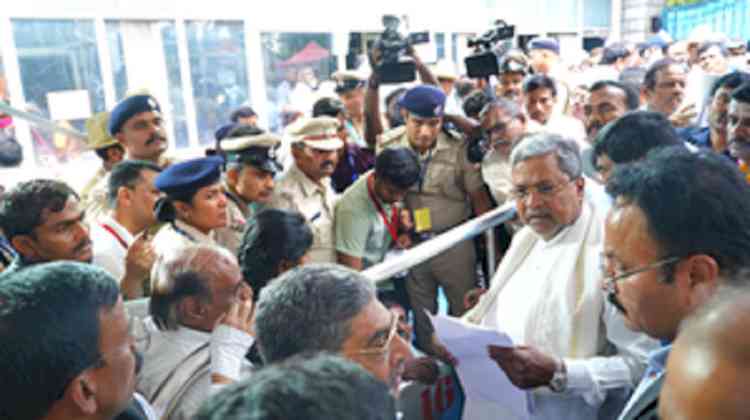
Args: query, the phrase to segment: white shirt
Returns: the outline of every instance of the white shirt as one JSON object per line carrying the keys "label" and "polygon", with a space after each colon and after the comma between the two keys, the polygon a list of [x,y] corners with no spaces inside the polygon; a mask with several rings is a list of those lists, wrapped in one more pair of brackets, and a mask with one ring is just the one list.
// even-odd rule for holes
{"label": "white shirt", "polygon": [[[212,337],[210,333],[179,326],[178,330],[157,330],[151,332],[148,347],[143,350],[143,366],[137,380],[136,389],[147,398],[151,399],[159,386],[176,367],[198,348],[210,342]],[[197,410],[213,391],[209,372],[204,373],[187,390],[180,401],[176,411],[169,419],[190,419]],[[244,359],[241,368],[241,379],[250,377],[253,368],[252,364]],[[153,407],[160,417],[163,415],[164,407]]]}
{"label": "white shirt", "polygon": [[[531,419],[560,420],[594,420],[598,418],[600,406],[610,392],[620,392],[624,389],[631,389],[641,376],[648,353],[659,345],[644,334],[634,333],[625,327],[623,318],[607,300],[598,314],[600,335],[597,339],[603,349],[606,342],[617,352],[611,355],[602,352],[590,357],[570,358],[565,354],[549,354],[554,357],[563,357],[568,375],[567,391],[557,394],[544,387],[532,390],[532,403]],[[549,262],[558,260],[558,247],[582,240],[575,233],[585,221],[583,215],[572,225],[561,232],[549,241],[537,240],[498,295],[492,310],[485,317],[487,326],[495,327],[507,332],[516,344],[540,348],[538,343],[527,341],[527,337],[536,335],[526,329],[531,325],[547,325],[551,322],[563,322],[550,318],[532,323],[528,321],[539,315],[533,303],[546,301],[548,293],[563,294],[576,292],[563,290],[548,282],[558,282],[559,286],[566,283],[559,278],[560,267]],[[591,299],[586,294],[581,299]],[[569,308],[572,312],[581,309]],[[555,332],[554,325],[550,331]]]}
{"label": "white shirt", "polygon": [[565,115],[557,115],[553,114],[544,126],[544,130],[551,133],[560,135],[566,138],[574,140],[578,145],[580,150],[590,146],[586,141],[586,134],[583,122],[573,117]]}
{"label": "white shirt", "polygon": [[130,232],[111,217],[107,216],[102,218],[100,222],[92,223],[90,235],[93,243],[93,258],[92,263],[104,269],[108,272],[119,282],[125,274],[127,251],[134,241],[134,237]]}

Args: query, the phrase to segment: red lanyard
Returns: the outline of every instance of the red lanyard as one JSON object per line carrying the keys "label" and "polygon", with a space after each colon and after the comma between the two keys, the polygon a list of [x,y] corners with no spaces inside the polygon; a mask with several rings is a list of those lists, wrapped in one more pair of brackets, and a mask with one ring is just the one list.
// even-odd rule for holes
{"label": "red lanyard", "polygon": [[121,244],[123,248],[128,249],[128,246],[124,239],[111,227],[109,225],[102,223],[101,226],[103,228],[115,237],[116,240]]}
{"label": "red lanyard", "polygon": [[374,191],[374,174],[371,174],[367,180],[367,184],[369,196],[381,217],[388,230],[393,241],[396,242],[398,238],[399,212],[394,204],[391,208],[391,220],[389,221],[382,206],[376,197]]}

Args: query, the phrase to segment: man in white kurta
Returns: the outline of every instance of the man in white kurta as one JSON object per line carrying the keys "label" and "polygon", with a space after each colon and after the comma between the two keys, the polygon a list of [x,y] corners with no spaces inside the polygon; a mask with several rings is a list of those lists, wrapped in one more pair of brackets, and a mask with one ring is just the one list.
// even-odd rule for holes
{"label": "man in white kurta", "polygon": [[[470,322],[477,323],[507,332],[517,346],[512,348],[489,347],[488,354],[499,366],[497,374],[506,374],[516,386],[531,391],[531,419],[602,419],[600,409],[607,397],[619,396],[622,403],[625,394],[640,379],[647,352],[657,344],[645,336],[627,331],[620,315],[605,299],[601,287],[600,258],[603,236],[603,213],[584,197],[584,183],[578,151],[574,144],[557,136],[540,134],[525,139],[515,148],[511,157],[513,190],[520,218],[526,226],[517,233],[492,282],[491,288],[465,317]],[[467,395],[466,413],[471,419],[488,418],[515,418],[508,410],[484,401],[473,401],[471,395]],[[608,406],[605,412],[616,412],[617,408]]]}

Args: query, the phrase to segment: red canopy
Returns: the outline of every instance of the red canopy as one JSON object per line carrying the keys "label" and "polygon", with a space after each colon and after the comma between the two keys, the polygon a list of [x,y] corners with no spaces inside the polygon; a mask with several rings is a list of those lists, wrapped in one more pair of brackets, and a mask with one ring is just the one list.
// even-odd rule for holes
{"label": "red canopy", "polygon": [[304,48],[286,60],[280,63],[281,66],[287,66],[318,61],[329,57],[330,53],[314,41],[310,41]]}

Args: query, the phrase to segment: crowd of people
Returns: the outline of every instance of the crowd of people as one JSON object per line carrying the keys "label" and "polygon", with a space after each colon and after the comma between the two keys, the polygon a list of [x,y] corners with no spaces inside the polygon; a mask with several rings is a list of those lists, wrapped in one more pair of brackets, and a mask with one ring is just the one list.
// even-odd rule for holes
{"label": "crowd of people", "polygon": [[[214,145],[204,155],[178,161],[166,155],[169,142],[157,99],[143,91],[123,99],[110,111],[96,115],[86,124],[91,146],[103,162],[80,192],[58,179],[34,179],[7,186],[0,200],[0,374],[6,390],[0,396],[1,419],[395,419],[406,403],[399,393],[410,384],[434,385],[444,367],[463,363],[439,339],[426,313],[436,313],[443,295],[450,314],[465,323],[505,332],[515,344],[477,348],[498,366],[484,375],[504,375],[530,399],[526,417],[486,395],[461,394],[464,419],[744,419],[750,416],[742,391],[750,366],[740,331],[750,325],[750,82],[747,51],[719,37],[688,41],[609,44],[569,67],[556,39],[535,37],[525,49],[503,50],[495,77],[472,80],[426,64],[410,49],[420,82],[394,89],[383,99],[380,72],[340,71],[332,75],[333,97],[305,93],[309,106],[279,134],[263,129],[251,107],[238,108],[216,132]],[[484,240],[466,240],[392,278],[376,282],[362,272],[508,202],[514,204],[516,217],[495,229],[493,254]]]}

